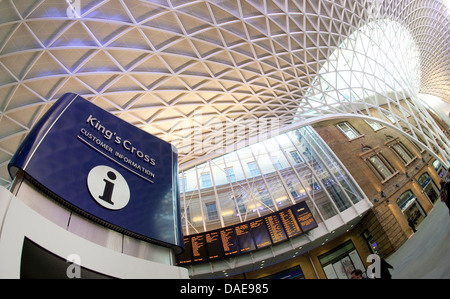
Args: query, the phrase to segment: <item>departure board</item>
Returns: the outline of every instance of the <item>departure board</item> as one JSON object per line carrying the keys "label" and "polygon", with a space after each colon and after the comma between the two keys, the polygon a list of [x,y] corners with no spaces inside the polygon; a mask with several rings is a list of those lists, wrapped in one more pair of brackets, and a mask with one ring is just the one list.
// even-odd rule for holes
{"label": "departure board", "polygon": [[208,260],[208,256],[206,251],[205,236],[204,234],[199,234],[201,235],[197,235],[191,236],[192,252],[192,256],[193,262],[203,262]]}
{"label": "departure board", "polygon": [[309,208],[306,203],[304,201],[297,204],[293,207],[293,211],[295,216],[303,231],[304,232],[308,231],[318,226]]}
{"label": "departure board", "polygon": [[263,218],[258,219],[253,221],[250,221],[250,229],[256,244],[257,249],[263,248],[272,245],[271,242],[270,236],[266,226]]}
{"label": "departure board", "polygon": [[184,248],[185,248],[183,253],[177,256],[178,262],[180,264],[188,264],[192,263],[192,250],[191,239],[189,236],[183,238],[184,244]]}
{"label": "departure board", "polygon": [[287,237],[282,226],[280,219],[278,214],[272,214],[264,217],[271,239],[273,244],[279,243],[279,242],[287,240]]}
{"label": "departure board", "polygon": [[291,209],[289,208],[279,212],[279,215],[284,228],[286,233],[289,238],[299,235],[302,233],[300,226],[296,220],[294,215]]}
{"label": "departure board", "polygon": [[303,201],[290,207],[250,221],[231,226],[218,230],[184,237],[185,252],[177,256],[177,265],[207,262],[229,257],[238,254],[243,254],[270,246],[297,236],[318,226],[307,204]]}
{"label": "departure board", "polygon": [[225,256],[230,256],[239,253],[239,247],[236,241],[236,238],[235,231],[234,227],[227,227],[227,228],[220,230],[220,233],[223,247],[223,251]]}
{"label": "departure board", "polygon": [[250,227],[248,223],[243,223],[245,224],[240,224],[235,226],[235,229],[238,242],[240,249],[240,253],[242,253],[252,251],[256,249],[256,247],[254,241],[250,232]]}
{"label": "departure board", "polygon": [[209,257],[210,261],[211,260],[219,259],[223,257],[222,246],[222,244],[219,231],[213,231],[215,232],[210,232],[205,234],[206,244],[207,250]]}

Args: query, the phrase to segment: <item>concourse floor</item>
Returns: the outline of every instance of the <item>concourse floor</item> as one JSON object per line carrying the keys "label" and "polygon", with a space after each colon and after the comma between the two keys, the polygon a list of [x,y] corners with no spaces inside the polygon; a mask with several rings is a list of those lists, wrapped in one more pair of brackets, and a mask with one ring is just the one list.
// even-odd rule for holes
{"label": "concourse floor", "polygon": [[393,279],[450,279],[450,218],[449,211],[446,205],[439,200],[433,209],[428,215],[417,229],[417,232],[409,239],[394,253],[385,260],[395,268],[390,270]]}

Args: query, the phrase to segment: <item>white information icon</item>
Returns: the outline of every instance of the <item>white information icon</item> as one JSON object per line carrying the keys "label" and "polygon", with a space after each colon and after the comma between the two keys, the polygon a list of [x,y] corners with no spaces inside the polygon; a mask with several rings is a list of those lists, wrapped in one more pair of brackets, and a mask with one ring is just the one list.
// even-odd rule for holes
{"label": "white information icon", "polygon": [[107,209],[116,210],[122,209],[128,204],[130,197],[130,190],[128,184],[123,176],[116,170],[110,167],[104,165],[100,165],[92,168],[87,177],[87,184],[89,192],[96,202]]}

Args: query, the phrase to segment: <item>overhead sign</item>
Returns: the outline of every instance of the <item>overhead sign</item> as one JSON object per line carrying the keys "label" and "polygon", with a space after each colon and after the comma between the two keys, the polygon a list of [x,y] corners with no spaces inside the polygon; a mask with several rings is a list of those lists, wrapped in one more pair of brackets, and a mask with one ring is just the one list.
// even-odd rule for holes
{"label": "overhead sign", "polygon": [[30,132],[12,159],[8,167],[11,177],[15,177],[20,168],[39,187],[44,189],[68,207],[82,213],[92,219],[119,231],[145,240],[152,241],[175,248],[175,252],[180,252],[183,245],[179,207],[179,193],[177,182],[178,165],[176,147],[124,121],[75,94],[70,93],[62,96],[40,120]]}
{"label": "overhead sign", "polygon": [[319,226],[318,225],[306,202],[302,201],[292,206],[250,221],[230,226],[213,231],[187,236],[184,237],[185,251],[177,257],[177,264],[189,264],[213,261],[222,258],[254,251],[274,245],[309,231]]}

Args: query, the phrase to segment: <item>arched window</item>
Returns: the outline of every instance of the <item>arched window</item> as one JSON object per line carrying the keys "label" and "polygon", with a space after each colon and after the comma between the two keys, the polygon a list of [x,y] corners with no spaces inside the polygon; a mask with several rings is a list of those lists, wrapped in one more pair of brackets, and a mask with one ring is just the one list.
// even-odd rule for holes
{"label": "arched window", "polygon": [[426,187],[431,180],[431,179],[430,175],[426,172],[422,174],[417,181],[418,181],[419,185],[423,188],[422,189]]}
{"label": "arched window", "polygon": [[427,196],[432,203],[435,203],[439,197],[439,189],[434,182],[428,172],[425,172],[420,176],[418,180],[417,180],[423,191]]}
{"label": "arched window", "polygon": [[402,211],[403,212],[415,201],[416,197],[412,191],[411,190],[407,190],[398,197],[397,202],[398,205]]}
{"label": "arched window", "polygon": [[402,212],[405,216],[413,229],[419,225],[427,215],[419,201],[417,199],[415,195],[411,190],[407,190],[398,197],[397,203]]}
{"label": "arched window", "polygon": [[372,148],[369,146],[367,146],[363,145],[362,148],[362,152],[367,152],[371,150]]}

